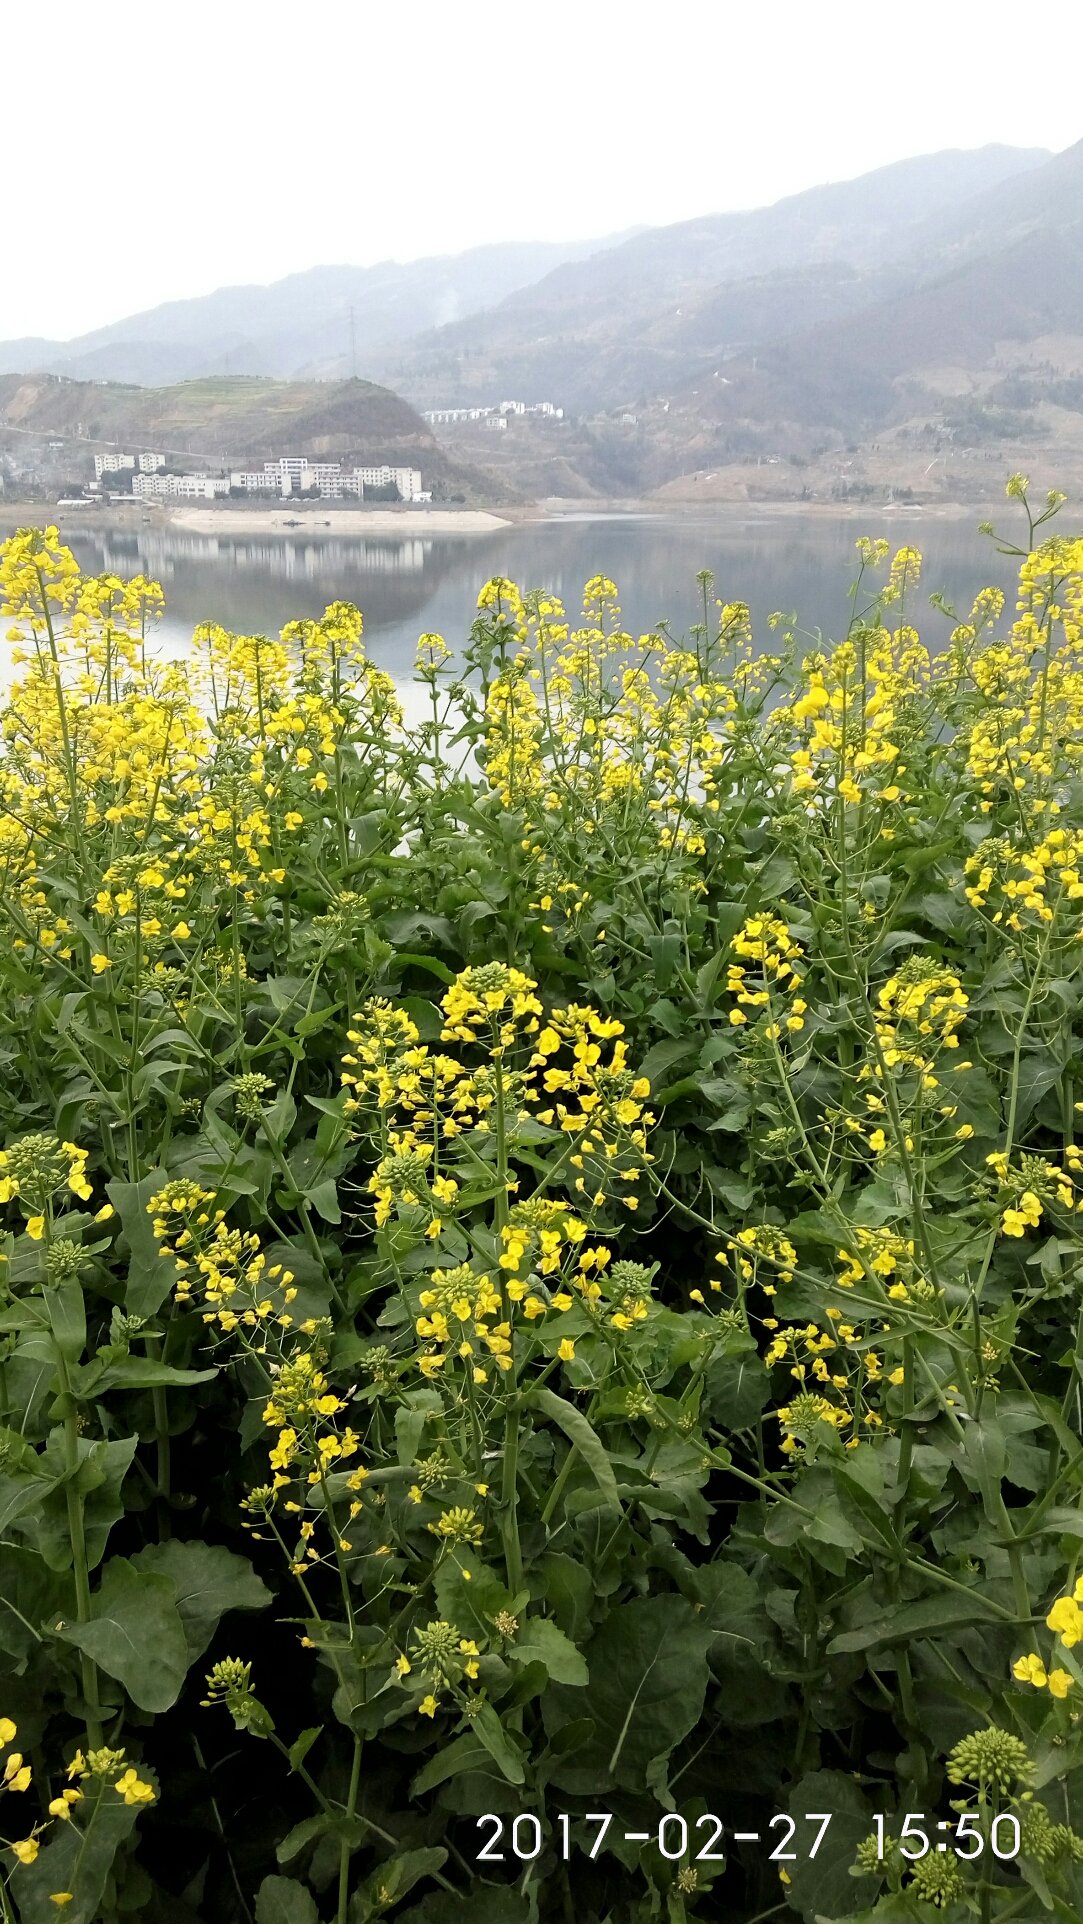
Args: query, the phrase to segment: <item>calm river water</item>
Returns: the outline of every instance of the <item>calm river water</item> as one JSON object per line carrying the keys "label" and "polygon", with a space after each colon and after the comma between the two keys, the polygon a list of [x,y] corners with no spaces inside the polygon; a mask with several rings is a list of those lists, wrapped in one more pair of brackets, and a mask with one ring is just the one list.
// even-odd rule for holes
{"label": "calm river water", "polygon": [[928,605],[929,592],[940,589],[965,613],[977,589],[991,583],[1011,588],[1013,564],[976,530],[982,511],[956,519],[877,510],[837,516],[726,512],[710,516],[576,516],[512,526],[481,535],[410,534],[390,536],[300,534],[210,535],[146,527],[121,529],[66,524],[64,533],[85,568],[128,574],[142,572],[161,581],[168,601],[162,639],[169,652],[179,651],[197,623],[210,618],[240,632],[275,634],[288,619],[320,612],[331,599],[350,599],[363,609],[369,654],[399,680],[408,680],[418,633],[436,630],[455,648],[473,620],[478,589],[494,573],[560,594],[574,621],[586,578],[604,572],[618,583],[626,626],[638,634],[666,619],[677,636],[698,618],[697,570],[712,568],[719,597],[748,601],[760,645],[771,644],[766,618],[773,610],[798,611],[802,632],[838,638],[849,618],[848,585],[855,571],[855,541],[863,532],[918,546],[926,557],[922,586],[907,611],[931,646],[947,633],[945,618]]}

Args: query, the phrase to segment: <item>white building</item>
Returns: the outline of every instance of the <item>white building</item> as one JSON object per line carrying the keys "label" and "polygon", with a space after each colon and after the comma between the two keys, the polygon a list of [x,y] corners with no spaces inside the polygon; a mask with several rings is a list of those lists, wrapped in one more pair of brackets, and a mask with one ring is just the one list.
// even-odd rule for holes
{"label": "white building", "polygon": [[360,499],[363,495],[364,485],[356,472],[350,473],[338,472],[321,476],[317,483],[317,490],[321,498],[333,499],[351,495]]}
{"label": "white building", "polygon": [[228,494],[230,485],[229,476],[210,476],[204,473],[190,474],[155,474],[134,475],[132,492],[139,499],[188,498],[213,499]]}
{"label": "white building", "polygon": [[232,470],[227,476],[141,472],[133,477],[133,493],[142,500],[177,497],[215,498],[236,491],[282,496],[311,495],[329,499],[348,497],[363,499],[366,489],[395,487],[404,502],[431,501],[431,493],[423,492],[421,470],[385,464],[344,471],[339,462],[310,461],[307,457],[284,456],[257,469]]}
{"label": "white building", "polygon": [[402,467],[392,467],[386,464],[379,467],[367,467],[355,468],[353,472],[365,486],[385,487],[394,484],[404,501],[415,501],[421,494],[421,474],[419,470]]}
{"label": "white building", "polygon": [[465,407],[463,408],[445,408],[425,412],[422,417],[431,424],[451,424],[469,421],[482,420],[493,414],[495,410],[491,407]]}
{"label": "white building", "polygon": [[563,419],[564,409],[546,401],[529,404],[519,400],[504,401],[498,406],[444,408],[426,411],[422,418],[431,425],[450,424],[481,421],[489,426],[495,418],[505,419],[509,415],[521,417],[536,415],[558,420]]}
{"label": "white building", "polygon": [[264,462],[264,471],[276,475],[283,486],[283,492],[306,492],[318,489],[320,482],[337,476],[341,471],[340,463],[333,462],[312,462],[306,457],[283,456],[276,462]]}
{"label": "white building", "polygon": [[103,474],[134,470],[136,465],[136,455],[116,453],[117,454],[94,455],[95,478],[100,481]]}
{"label": "white building", "polygon": [[284,456],[275,461],[265,462],[262,471],[233,471],[229,478],[230,487],[255,492],[278,492],[284,496],[315,493],[322,498],[363,497],[366,486],[384,488],[394,485],[405,502],[422,499],[422,478],[420,470],[384,464],[344,471],[340,462],[312,461],[306,457]]}
{"label": "white building", "polygon": [[232,471],[229,477],[230,489],[260,493],[273,493],[280,494],[290,491],[282,486],[282,479],[276,470]]}
{"label": "white building", "polygon": [[153,473],[163,468],[166,462],[166,458],[164,454],[148,451],[139,453],[138,461],[139,471],[145,473]]}

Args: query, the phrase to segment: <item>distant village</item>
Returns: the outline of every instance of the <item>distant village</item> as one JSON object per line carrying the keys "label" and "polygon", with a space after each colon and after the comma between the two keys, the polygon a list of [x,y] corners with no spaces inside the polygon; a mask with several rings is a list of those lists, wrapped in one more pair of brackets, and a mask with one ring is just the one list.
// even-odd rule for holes
{"label": "distant village", "polygon": [[[119,452],[94,455],[95,481],[89,485],[89,493],[148,501],[167,499],[214,499],[237,495],[264,494],[278,497],[363,498],[367,494],[415,503],[431,502],[431,491],[424,491],[419,469],[384,464],[344,470],[339,462],[313,461],[304,456],[282,456],[255,469],[232,470],[227,473],[184,472],[169,468],[166,455],[152,451],[133,453]],[[129,488],[111,489],[109,477],[131,476]]]}
{"label": "distant village", "polygon": [[506,430],[509,418],[538,416],[553,420],[563,420],[564,409],[548,401],[525,403],[521,401],[506,401],[496,405],[440,408],[423,412],[422,418],[431,426],[481,422],[484,426],[497,430]]}
{"label": "distant village", "polygon": [[[387,463],[345,466],[342,462],[291,454],[236,468],[196,468],[177,450],[111,448],[93,455],[94,479],[83,480],[70,460],[77,448],[82,460],[89,455],[82,427],[73,436],[41,441],[37,447],[26,444],[0,449],[0,496],[10,489],[36,497],[59,491],[58,506],[78,506],[98,502],[118,505],[174,501],[215,501],[259,496],[299,500],[345,500],[429,504],[433,496],[418,468]],[[432,408],[422,416],[429,427],[469,425],[505,432],[511,422],[564,422],[565,409],[551,401],[506,400],[497,404]]]}

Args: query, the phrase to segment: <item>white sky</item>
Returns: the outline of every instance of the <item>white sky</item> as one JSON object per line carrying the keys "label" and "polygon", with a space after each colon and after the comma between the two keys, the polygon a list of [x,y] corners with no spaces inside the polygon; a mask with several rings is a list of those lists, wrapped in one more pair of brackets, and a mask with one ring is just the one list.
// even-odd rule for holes
{"label": "white sky", "polygon": [[74,0],[55,0],[49,9],[3,7],[4,243],[0,255],[0,339],[35,333],[63,339],[168,299],[243,281],[264,282],[318,263],[411,259],[495,240],[580,238],[754,205],[918,153],[995,142],[1060,150],[1083,136],[1083,109],[1072,81],[1083,55],[1083,7],[1078,0],[1045,0],[1032,28],[1007,0],[908,0],[904,7],[861,0],[513,0]]}

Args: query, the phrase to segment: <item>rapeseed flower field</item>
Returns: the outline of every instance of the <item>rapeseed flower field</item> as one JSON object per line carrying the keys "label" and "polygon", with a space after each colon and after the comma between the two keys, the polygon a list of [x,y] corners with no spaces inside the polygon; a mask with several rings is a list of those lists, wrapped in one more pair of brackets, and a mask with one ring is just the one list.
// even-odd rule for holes
{"label": "rapeseed flower field", "polygon": [[990,588],[966,611],[921,606],[919,553],[860,540],[848,634],[810,641],[779,616],[759,647],[745,605],[712,599],[688,640],[626,632],[613,582],[588,581],[581,614],[500,578],[483,587],[469,638],[420,637],[424,720],[407,727],[391,680],[366,657],[361,612],[341,602],[269,639],[201,626],[183,663],[156,653],[157,584],[84,575],[55,529],[21,531],[0,547],[0,593],[13,673],[0,716],[0,1885],[3,1924],[234,1924],[714,1924],[1072,1919],[1083,1917],[1083,1146],[1083,547],[1012,477],[1023,525],[1016,606]]}

